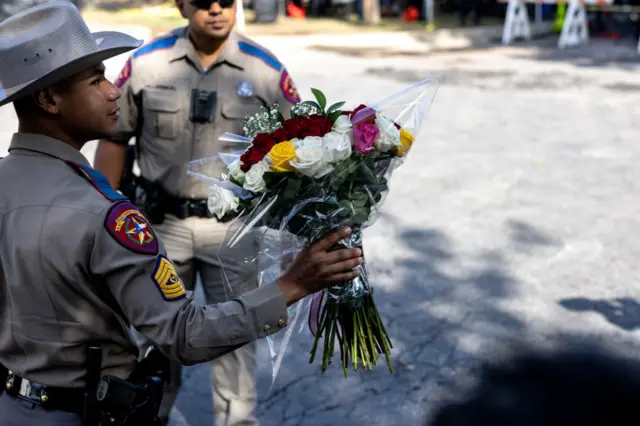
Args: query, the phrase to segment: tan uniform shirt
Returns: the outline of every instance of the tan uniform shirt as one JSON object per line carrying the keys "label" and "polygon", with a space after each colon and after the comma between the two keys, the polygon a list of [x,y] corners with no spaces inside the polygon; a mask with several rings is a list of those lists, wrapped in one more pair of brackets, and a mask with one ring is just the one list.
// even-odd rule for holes
{"label": "tan uniform shirt", "polygon": [[[290,108],[299,101],[297,91],[286,69],[272,53],[241,35],[232,31],[216,63],[207,70],[203,69],[185,28],[177,29],[138,49],[127,62],[116,82],[122,91],[119,133],[114,142],[127,143],[133,137],[137,137],[139,166],[143,177],[150,181],[159,181],[169,194],[178,197],[198,199],[206,198],[208,185],[187,174],[187,165],[192,160],[217,155],[221,153],[246,149],[246,145],[218,141],[219,137],[226,132],[243,135],[244,118],[260,112],[263,102],[269,105],[277,103],[282,114],[288,119]],[[217,93],[213,123],[194,123],[190,118],[192,89]],[[218,175],[224,171],[221,167],[207,170]]]}
{"label": "tan uniform shirt", "polygon": [[82,154],[65,143],[42,135],[14,134],[7,157],[0,160],[0,312],[0,363],[20,376],[44,385],[80,387],[84,385],[85,345],[91,341],[103,342],[103,373],[126,378],[131,372],[138,351],[129,334],[130,324],[146,335],[165,353],[187,365],[208,360],[236,349],[244,344],[275,332],[286,325],[287,313],[285,297],[276,285],[264,286],[223,304],[202,307],[195,304],[191,294],[186,294],[162,243],[140,213],[108,185],[105,177],[93,169]]}

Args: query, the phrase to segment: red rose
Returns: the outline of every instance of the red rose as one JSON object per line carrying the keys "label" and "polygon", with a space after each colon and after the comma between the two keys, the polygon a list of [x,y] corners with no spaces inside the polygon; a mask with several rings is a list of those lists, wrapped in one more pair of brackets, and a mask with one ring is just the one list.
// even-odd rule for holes
{"label": "red rose", "polygon": [[241,170],[246,173],[255,164],[259,162],[263,159],[266,154],[252,146],[246,151],[243,154],[240,158],[241,163]]}
{"label": "red rose", "polygon": [[332,125],[331,121],[329,118],[315,114],[314,114],[302,122],[302,127],[300,131],[299,138],[302,139],[306,137],[311,136],[322,137],[331,131]]}
{"label": "red rose", "polygon": [[302,122],[306,119],[299,117],[293,117],[284,121],[283,126],[284,130],[286,131],[289,138],[290,139],[296,138],[300,138],[300,133],[302,126]]}
{"label": "red rose", "polygon": [[271,134],[271,138],[277,143],[287,141],[291,139],[287,131],[283,128],[279,128],[272,132]]}
{"label": "red rose", "polygon": [[350,119],[353,119],[354,115],[361,110],[367,107],[361,103],[358,107],[353,110],[354,111],[349,112]]}
{"label": "red rose", "polygon": [[252,142],[252,146],[242,155],[240,159],[242,163],[241,168],[242,171],[247,172],[251,167],[253,165],[261,161],[276,143],[270,135],[265,133],[263,133],[255,136]]}
{"label": "red rose", "polygon": [[252,142],[252,146],[258,150],[263,151],[265,156],[269,152],[276,142],[269,133],[262,133],[255,136]]}
{"label": "red rose", "polygon": [[[353,124],[354,120],[354,117],[356,117],[358,122],[357,124],[363,124],[365,123],[374,124],[376,116],[375,114],[375,110],[371,109],[371,108],[361,104],[355,109],[350,113],[350,118]],[[368,114],[367,111],[360,114],[357,113],[365,109],[369,109]],[[358,117],[355,116],[358,115]]]}

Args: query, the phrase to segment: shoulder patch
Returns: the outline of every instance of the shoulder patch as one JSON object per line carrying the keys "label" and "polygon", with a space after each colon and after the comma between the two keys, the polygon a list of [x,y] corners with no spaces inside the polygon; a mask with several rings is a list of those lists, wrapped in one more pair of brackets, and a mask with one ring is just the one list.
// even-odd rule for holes
{"label": "shoulder patch", "polygon": [[121,88],[131,75],[131,58],[129,58],[126,62],[123,68],[118,76],[114,82],[114,85],[119,88]]}
{"label": "shoulder patch", "polygon": [[133,53],[132,58],[137,58],[142,56],[153,52],[170,48],[174,46],[178,40],[178,36],[174,35],[173,36],[163,37],[152,41],[148,44],[141,47]]}
{"label": "shoulder patch", "polygon": [[128,198],[115,190],[111,185],[106,177],[96,170],[90,167],[67,160],[64,161],[76,170],[79,174],[87,179],[104,197],[110,201],[128,200]]}
{"label": "shoulder patch", "polygon": [[157,261],[152,275],[152,279],[161,293],[164,299],[168,301],[180,300],[186,296],[186,292],[184,284],[178,276],[174,265],[167,257],[161,254],[157,257]]}
{"label": "shoulder patch", "polygon": [[282,91],[285,98],[291,102],[295,104],[299,103],[301,100],[298,93],[297,89],[287,70],[284,68],[280,81],[280,87]]}
{"label": "shoulder patch", "polygon": [[253,44],[243,41],[239,41],[238,46],[241,51],[246,54],[260,59],[268,65],[273,68],[277,71],[281,71],[283,67],[280,61],[268,52],[263,48]]}
{"label": "shoulder patch", "polygon": [[112,206],[105,219],[105,227],[115,240],[121,245],[137,253],[157,255],[159,246],[157,237],[151,226],[141,212],[129,202],[120,202]]}

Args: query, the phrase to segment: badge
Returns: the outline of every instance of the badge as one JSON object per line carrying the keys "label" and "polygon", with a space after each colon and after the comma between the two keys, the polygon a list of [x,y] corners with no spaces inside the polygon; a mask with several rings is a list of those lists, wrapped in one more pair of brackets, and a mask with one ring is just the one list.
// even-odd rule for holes
{"label": "badge", "polygon": [[158,240],[153,230],[147,220],[137,208],[128,202],[123,202],[113,205],[110,211],[107,215],[105,221],[105,226],[114,239],[121,245],[135,252],[145,254],[157,254],[158,250]]}
{"label": "badge", "polygon": [[130,78],[131,72],[131,59],[128,59],[120,73],[114,83],[115,87],[121,88],[124,83]]}
{"label": "badge", "polygon": [[280,83],[280,87],[283,93],[285,98],[291,102],[296,104],[300,102],[300,98],[296,87],[288,73],[286,69],[282,73]]}
{"label": "badge", "polygon": [[248,98],[253,96],[254,94],[254,87],[251,82],[247,81],[243,81],[238,84],[237,89],[237,93],[240,97],[244,98]]}
{"label": "badge", "polygon": [[186,296],[186,291],[182,282],[178,276],[174,265],[165,255],[159,255],[152,276],[154,282],[160,291],[165,300],[170,301],[181,299]]}

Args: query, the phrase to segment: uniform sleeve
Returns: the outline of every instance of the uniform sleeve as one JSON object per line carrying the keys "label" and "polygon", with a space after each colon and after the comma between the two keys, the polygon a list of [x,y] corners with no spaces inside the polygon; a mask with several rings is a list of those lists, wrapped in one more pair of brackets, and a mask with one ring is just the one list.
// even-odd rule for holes
{"label": "uniform sleeve", "polygon": [[129,58],[113,84],[121,90],[121,97],[119,101],[120,112],[120,116],[117,123],[116,135],[109,140],[116,143],[127,144],[131,138],[137,135],[138,131],[140,113],[139,109],[141,96],[140,91],[136,84],[137,77],[133,76],[133,68],[132,59]]}
{"label": "uniform sleeve", "polygon": [[191,292],[187,292],[163,246],[142,214],[132,205],[127,202],[119,202],[108,207],[100,219],[103,223],[96,223],[96,232],[90,260],[90,270],[96,280],[109,288],[131,325],[150,339],[164,353],[185,365],[208,361],[232,351],[245,344],[272,334],[286,326],[287,310],[285,297],[277,285],[268,285],[246,293],[230,301],[216,305],[200,306],[195,303]]}
{"label": "uniform sleeve", "polygon": [[298,92],[297,88],[286,68],[283,66],[281,71],[278,75],[278,79],[274,83],[278,86],[273,88],[275,89],[275,102],[277,102],[280,107],[280,111],[286,119],[290,118],[290,108],[301,101]]}

